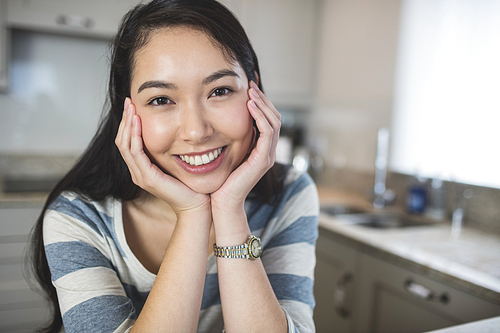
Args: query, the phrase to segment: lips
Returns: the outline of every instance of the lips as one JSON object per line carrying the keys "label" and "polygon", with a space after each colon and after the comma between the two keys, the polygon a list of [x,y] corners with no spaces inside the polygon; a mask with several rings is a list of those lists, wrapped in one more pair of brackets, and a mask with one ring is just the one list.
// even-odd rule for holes
{"label": "lips", "polygon": [[211,163],[219,157],[223,149],[224,148],[218,148],[207,153],[199,155],[179,155],[179,158],[184,162],[192,166],[198,166],[205,165]]}

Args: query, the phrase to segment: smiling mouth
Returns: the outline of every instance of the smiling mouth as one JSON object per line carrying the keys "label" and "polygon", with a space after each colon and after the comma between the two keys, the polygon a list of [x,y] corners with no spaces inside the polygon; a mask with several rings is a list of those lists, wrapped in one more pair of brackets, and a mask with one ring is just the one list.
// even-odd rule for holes
{"label": "smiling mouth", "polygon": [[184,155],[178,155],[181,160],[190,165],[195,166],[199,166],[211,163],[219,157],[223,149],[222,146],[221,148],[215,149],[212,151],[208,153],[200,155],[190,155],[192,156]]}

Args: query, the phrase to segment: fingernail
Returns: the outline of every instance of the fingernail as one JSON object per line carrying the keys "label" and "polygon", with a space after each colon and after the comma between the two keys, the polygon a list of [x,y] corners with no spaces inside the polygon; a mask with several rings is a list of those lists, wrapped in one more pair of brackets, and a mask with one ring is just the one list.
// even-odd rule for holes
{"label": "fingernail", "polygon": [[256,98],[260,98],[260,97],[257,92],[253,87],[251,90],[252,95],[256,97]]}
{"label": "fingernail", "polygon": [[252,100],[250,100],[250,105],[251,103],[252,107],[257,108],[257,107],[256,103]]}
{"label": "fingernail", "polygon": [[130,104],[130,100],[129,98],[125,98],[124,107],[125,111],[129,106]]}

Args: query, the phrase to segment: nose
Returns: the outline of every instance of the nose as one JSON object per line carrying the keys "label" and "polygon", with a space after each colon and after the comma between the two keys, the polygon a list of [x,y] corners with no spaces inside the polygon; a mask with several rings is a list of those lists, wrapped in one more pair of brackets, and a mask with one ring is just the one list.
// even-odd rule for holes
{"label": "nose", "polygon": [[186,105],[186,106],[180,110],[180,138],[183,140],[192,144],[198,144],[206,141],[213,135],[214,131],[207,111],[201,103],[197,104],[193,104]]}

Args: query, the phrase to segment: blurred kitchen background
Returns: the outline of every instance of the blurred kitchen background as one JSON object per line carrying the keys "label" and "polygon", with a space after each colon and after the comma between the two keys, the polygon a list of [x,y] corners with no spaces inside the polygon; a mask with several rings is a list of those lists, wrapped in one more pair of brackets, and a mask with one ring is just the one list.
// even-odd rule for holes
{"label": "blurred kitchen background", "polygon": [[[500,234],[500,79],[500,0],[223,0],[225,4],[237,15],[245,28],[259,57],[265,92],[284,117],[278,153],[278,159],[309,171],[320,187],[362,196],[371,202],[378,196],[382,198],[382,206],[390,205],[441,220],[450,221],[457,207],[466,202],[463,219],[464,224],[491,233]],[[49,187],[64,174],[85,148],[96,130],[106,97],[109,59],[108,46],[123,14],[139,1],[131,0],[0,0],[0,178],[4,181],[1,208],[22,210],[40,203]],[[411,198],[419,188],[426,192],[424,205],[412,206]],[[0,301],[0,331],[4,317],[9,317],[10,307]],[[377,170],[382,178],[382,190],[376,194],[375,175]],[[10,244],[8,230],[0,239]],[[0,259],[0,263],[9,265],[11,259]],[[37,207],[27,214],[36,215]]]}

